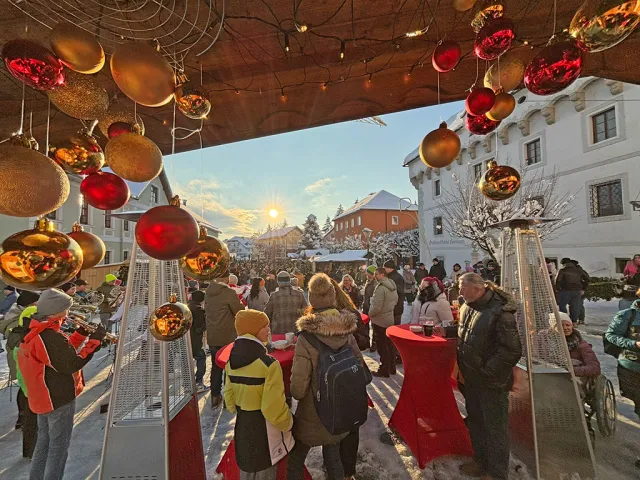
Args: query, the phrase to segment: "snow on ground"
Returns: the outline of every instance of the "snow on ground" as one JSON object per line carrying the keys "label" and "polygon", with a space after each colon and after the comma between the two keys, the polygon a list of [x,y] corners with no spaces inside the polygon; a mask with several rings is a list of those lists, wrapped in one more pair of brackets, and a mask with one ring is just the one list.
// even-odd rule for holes
{"label": "snow on ground", "polygon": [[[397,375],[389,379],[375,379],[368,390],[375,404],[366,424],[362,427],[357,478],[363,480],[412,479],[443,480],[464,479],[458,472],[458,466],[466,460],[462,457],[450,457],[437,459],[421,471],[407,446],[400,441],[393,446],[382,444],[379,440],[392,413],[402,385],[403,369],[399,368]],[[619,396],[615,359],[603,354],[600,335],[617,309],[617,301],[609,302],[587,303],[587,324],[583,331],[587,340],[593,344],[606,376],[614,382],[618,396],[618,430],[613,437],[606,439],[596,433],[596,458],[598,466],[598,478],[602,480],[628,480],[640,478],[640,472],[632,465],[640,451],[640,423],[629,401]],[[87,385],[82,395],[78,398],[74,429],[65,476],[66,480],[97,479],[104,433],[105,415],[99,413],[99,406],[108,400],[108,377],[112,362],[106,351],[100,351],[84,370]],[[28,479],[29,461],[21,458],[21,432],[13,428],[18,413],[15,401],[16,389],[3,388],[0,392],[0,478]],[[203,443],[206,459],[207,478],[220,478],[214,472],[233,435],[234,416],[220,409],[213,411],[210,406],[210,397],[208,393],[199,397]],[[313,448],[307,459],[307,465],[314,479],[325,480],[320,448]],[[5,354],[0,354],[0,388],[6,384],[8,373]],[[367,353],[369,367],[376,368],[378,355]],[[512,479],[523,480],[528,477],[512,468]],[[459,404],[463,409],[462,400],[458,394]]]}

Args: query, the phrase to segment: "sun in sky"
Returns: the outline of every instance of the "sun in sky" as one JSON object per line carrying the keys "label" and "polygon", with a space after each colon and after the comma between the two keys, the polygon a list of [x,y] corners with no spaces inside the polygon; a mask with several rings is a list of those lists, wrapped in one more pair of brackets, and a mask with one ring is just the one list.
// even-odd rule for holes
{"label": "sun in sky", "polygon": [[279,213],[277,209],[273,208],[269,210],[269,216],[274,219],[278,217]]}

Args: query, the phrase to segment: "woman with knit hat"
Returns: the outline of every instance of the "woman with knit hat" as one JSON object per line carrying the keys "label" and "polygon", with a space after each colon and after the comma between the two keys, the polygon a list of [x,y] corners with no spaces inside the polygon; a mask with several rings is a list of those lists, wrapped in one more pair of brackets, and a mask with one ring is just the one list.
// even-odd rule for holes
{"label": "woman with knit hat", "polygon": [[419,292],[412,306],[410,323],[415,324],[424,324],[431,321],[434,325],[439,325],[448,324],[453,322],[453,315],[448,301],[445,294],[446,289],[441,281],[435,277],[425,277],[422,281],[419,287]]}

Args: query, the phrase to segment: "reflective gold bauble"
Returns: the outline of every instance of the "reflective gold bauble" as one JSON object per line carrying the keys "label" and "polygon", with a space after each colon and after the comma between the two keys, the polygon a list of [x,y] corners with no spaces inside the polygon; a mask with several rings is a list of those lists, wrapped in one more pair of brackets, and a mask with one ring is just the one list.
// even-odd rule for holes
{"label": "reflective gold bauble", "polygon": [[148,107],[157,107],[169,103],[175,91],[175,76],[172,68],[165,58],[153,48],[145,43],[135,42],[127,42],[116,47],[110,61],[111,72],[115,82],[122,92],[135,102]]}
{"label": "reflective gold bauble", "polygon": [[471,25],[475,32],[478,33],[488,20],[502,17],[504,13],[503,0],[479,0],[475,5],[473,17]]}
{"label": "reflective gold bauble", "polygon": [[510,58],[507,53],[507,57],[499,59],[499,68],[497,62],[490,67],[485,74],[484,79],[484,86],[490,88],[497,92],[500,87],[506,92],[516,89],[523,79],[525,67],[524,63],[519,59],[515,57]]}
{"label": "reflective gold bauble", "polygon": [[206,93],[200,88],[187,81],[187,82],[177,87],[175,94],[175,99],[178,109],[187,117],[193,119],[204,119],[209,113],[211,109],[211,103]]}
{"label": "reflective gold bauble", "polygon": [[587,0],[579,9],[574,16],[570,24],[569,33],[577,40],[580,47],[587,52],[597,52],[605,50],[614,46],[621,42],[630,35],[640,22],[640,0]]}
{"label": "reflective gold bauble", "polygon": [[101,117],[106,114],[109,103],[109,97],[107,91],[99,85],[95,76],[82,74],[69,70],[65,70],[65,85],[58,89],[47,92],[52,103],[62,112],[74,118],[85,120],[90,120]]}
{"label": "reflective gold bauble", "polygon": [[95,37],[87,31],[68,22],[60,22],[52,30],[50,34],[50,44],[53,51],[65,66],[73,70],[83,74],[91,74],[100,71],[104,65],[105,61],[105,55],[102,46]]}
{"label": "reflective gold bauble", "polygon": [[95,138],[83,130],[71,136],[53,149],[53,159],[57,163],[68,173],[83,175],[89,175],[98,171],[104,166],[105,158],[102,149]]}
{"label": "reflective gold bauble", "polygon": [[144,124],[141,117],[137,114],[137,120],[134,114],[134,109],[133,105],[124,105],[121,103],[115,101],[110,103],[107,112],[102,116],[98,117],[98,126],[103,135],[108,138],[112,138],[109,134],[109,127],[115,123],[121,123],[130,125],[133,133],[144,135],[145,131]]}
{"label": "reflective gold bauble", "polygon": [[126,180],[134,182],[147,182],[152,180],[159,175],[163,167],[162,154],[160,150],[155,143],[146,137],[133,133],[125,133],[111,139],[107,143],[105,149],[105,157],[108,165],[114,173]]}
{"label": "reflective gold bauble", "polygon": [[70,184],[67,176],[63,169],[52,160],[39,152],[11,142],[0,145],[0,214],[19,217],[37,217],[53,211],[62,206],[69,196],[70,190]]}
{"label": "reflective gold bauble", "polygon": [[462,12],[470,10],[473,7],[477,0],[453,0],[453,6],[455,10]]}
{"label": "reflective gold bauble", "polygon": [[458,157],[461,147],[461,143],[457,134],[447,128],[446,122],[442,122],[439,127],[425,136],[420,145],[419,152],[422,161],[428,166],[434,168],[442,168],[448,166]]}
{"label": "reflective gold bauble", "polygon": [[162,341],[172,341],[180,338],[186,334],[191,327],[193,321],[191,312],[185,304],[177,302],[176,295],[171,295],[169,302],[162,305],[155,310],[149,320],[149,331],[155,339]]}
{"label": "reflective gold bauble", "polygon": [[519,172],[515,169],[509,166],[499,165],[494,160],[488,161],[487,170],[481,178],[478,184],[478,187],[483,195],[491,200],[498,201],[509,199],[517,193],[521,184],[521,180]]}
{"label": "reflective gold bauble", "polygon": [[228,269],[230,264],[230,254],[226,244],[214,237],[207,235],[206,228],[200,226],[200,234],[196,246],[185,256],[180,259],[180,267],[186,276],[201,281],[209,281],[223,276]]}
{"label": "reflective gold bauble", "polygon": [[515,98],[510,94],[503,92],[496,94],[496,99],[494,105],[490,111],[485,114],[490,120],[497,121],[501,121],[508,117],[514,110],[516,105]]}
{"label": "reflective gold bauble", "polygon": [[97,236],[89,232],[85,232],[80,224],[74,223],[72,232],[68,233],[67,235],[77,242],[81,249],[83,254],[83,260],[82,269],[86,270],[99,264],[103,259],[106,252],[106,248],[104,242]]}
{"label": "reflective gold bauble", "polygon": [[3,241],[0,250],[0,277],[5,283],[18,288],[32,291],[56,287],[73,279],[82,267],[83,259],[82,251],[77,242],[65,234],[55,231],[52,222],[44,218],[37,221],[34,229],[19,232],[9,237]]}

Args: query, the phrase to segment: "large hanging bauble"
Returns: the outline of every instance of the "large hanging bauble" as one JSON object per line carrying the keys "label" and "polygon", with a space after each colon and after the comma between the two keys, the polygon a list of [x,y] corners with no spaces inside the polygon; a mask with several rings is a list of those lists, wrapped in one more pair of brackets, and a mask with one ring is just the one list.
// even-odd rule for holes
{"label": "large hanging bauble", "polygon": [[496,96],[492,89],[484,87],[472,89],[465,102],[465,110],[471,115],[482,115],[489,111],[494,105]]}
{"label": "large hanging bauble", "polygon": [[578,45],[584,50],[591,53],[605,50],[614,46],[621,42],[630,35],[640,22],[640,0],[587,0],[579,9],[574,16],[570,24],[569,33],[578,41]]}
{"label": "large hanging bauble", "polygon": [[497,62],[492,65],[485,74],[484,79],[484,86],[497,91],[501,88],[507,92],[511,91],[517,88],[520,84],[523,78],[525,66],[521,60],[515,57],[509,58],[504,58],[509,55],[502,57],[499,61],[499,67]]}
{"label": "large hanging bauble", "polygon": [[45,47],[33,41],[21,39],[11,40],[4,45],[2,52],[2,56],[9,71],[14,77],[23,82],[28,86],[38,90],[51,90],[62,87],[65,81],[63,66],[59,59],[49,50]]}
{"label": "large hanging bauble", "polygon": [[67,235],[77,242],[81,249],[83,254],[82,270],[86,270],[99,264],[103,259],[106,252],[106,248],[104,242],[97,236],[89,232],[85,232],[80,224],[74,223],[72,232],[68,233]]}
{"label": "large hanging bauble", "polygon": [[437,45],[432,56],[432,66],[438,71],[443,73],[451,70],[456,67],[456,66],[460,60],[461,54],[461,50],[460,46],[457,42],[450,40],[446,40]]}
{"label": "large hanging bauble", "polygon": [[475,32],[478,33],[483,27],[488,20],[502,17],[504,13],[503,0],[479,0],[475,5],[473,17],[471,25]]}
{"label": "large hanging bauble", "polygon": [[180,259],[180,266],[183,272],[188,277],[201,281],[209,281],[223,276],[229,267],[230,261],[230,255],[227,246],[222,242],[216,238],[208,235],[206,229],[200,226],[200,234],[196,246],[186,255]]}
{"label": "large hanging bauble", "polygon": [[19,217],[37,217],[55,210],[62,206],[69,196],[70,190],[70,184],[67,176],[63,169],[52,160],[35,150],[21,146],[19,138],[14,137],[12,140],[0,146],[0,214]]}
{"label": "large hanging bauble", "polygon": [[517,170],[509,166],[499,165],[493,160],[488,162],[487,170],[479,181],[478,186],[483,195],[491,200],[498,201],[505,200],[515,195],[519,190],[521,183],[520,175]]}
{"label": "large hanging bauble", "polygon": [[574,39],[554,36],[549,42],[531,61],[525,69],[524,82],[527,89],[537,95],[550,95],[560,92],[574,82],[581,74],[583,63],[582,52]]}
{"label": "large hanging bauble", "polygon": [[211,109],[211,103],[206,92],[189,81],[184,76],[184,81],[176,89],[174,97],[178,108],[186,117],[193,119],[204,119],[209,113]]}
{"label": "large hanging bauble", "polygon": [[91,120],[105,115],[109,104],[109,97],[107,91],[99,85],[95,76],[86,75],[69,70],[65,70],[65,86],[48,92],[48,95],[52,102],[60,111],[72,117],[83,120]]}
{"label": "large hanging bauble", "polygon": [[176,196],[169,205],[155,207],[144,213],[136,224],[135,235],[138,246],[150,257],[160,260],[175,260],[185,256],[195,247],[199,236],[198,225],[192,216],[185,210],[180,207],[180,199]]}
{"label": "large hanging bauble", "polygon": [[154,311],[149,320],[149,332],[158,340],[167,342],[175,340],[185,335],[191,327],[193,321],[191,312],[187,305],[177,302],[176,295],[172,294],[169,302],[162,305]]}
{"label": "large hanging bauble", "polygon": [[162,154],[160,150],[155,143],[146,137],[133,133],[125,133],[111,139],[107,142],[105,149],[106,162],[113,172],[126,180],[134,182],[147,182],[152,180],[159,175],[163,167]]}
{"label": "large hanging bauble", "polygon": [[173,97],[175,89],[175,77],[172,67],[155,49],[145,43],[135,42],[127,42],[116,47],[110,61],[111,72],[115,82],[122,92],[135,102],[148,107],[156,107],[168,104]]}
{"label": "large hanging bauble", "polygon": [[135,116],[133,105],[127,106],[117,102],[111,102],[106,113],[102,116],[98,117],[98,125],[102,134],[108,138],[112,138],[122,133],[137,133],[144,136],[145,130],[144,123],[139,115]]}
{"label": "large hanging bauble", "polygon": [[465,125],[468,130],[473,134],[480,135],[485,135],[495,130],[499,126],[500,122],[489,119],[486,115],[481,115],[475,116],[467,114],[465,120]]}
{"label": "large hanging bauble", "polygon": [[502,18],[488,20],[477,35],[474,44],[474,52],[479,59],[488,60],[495,60],[509,50],[515,35],[513,22],[507,18],[501,17]]}
{"label": "large hanging bauble", "polygon": [[442,168],[448,166],[458,157],[461,147],[460,139],[456,133],[447,128],[446,122],[442,122],[439,127],[425,136],[420,145],[419,152],[422,161],[428,166],[434,168]]}
{"label": "large hanging bauble", "polygon": [[81,248],[75,240],[62,233],[55,231],[52,223],[46,219],[39,219],[34,229],[19,232],[9,237],[2,242],[0,253],[0,277],[5,283],[20,289],[33,291],[56,287],[73,279],[81,268],[83,261],[83,256]]}
{"label": "large hanging bauble", "polygon": [[118,176],[109,172],[97,172],[85,177],[80,186],[80,191],[87,203],[95,208],[103,210],[116,210],[122,207],[129,201],[130,195],[130,191],[126,182]]}
{"label": "large hanging bauble", "polygon": [[53,51],[58,57],[64,65],[73,70],[83,74],[91,74],[100,71],[104,65],[105,61],[105,55],[102,46],[95,37],[87,31],[68,22],[60,22],[52,30],[50,34],[50,44]]}
{"label": "large hanging bauble", "polygon": [[476,2],[476,0],[453,0],[453,5],[454,9],[460,12],[468,11],[469,10],[473,7]]}
{"label": "large hanging bauble", "polygon": [[501,92],[496,95],[496,97],[494,105],[490,111],[485,114],[490,120],[497,121],[501,121],[508,117],[514,110],[516,105],[515,99],[510,93]]}
{"label": "large hanging bauble", "polygon": [[53,151],[53,160],[61,166],[68,173],[83,175],[88,175],[99,171],[105,164],[104,154],[96,139],[85,131],[82,131],[70,136],[68,140],[61,142]]}

